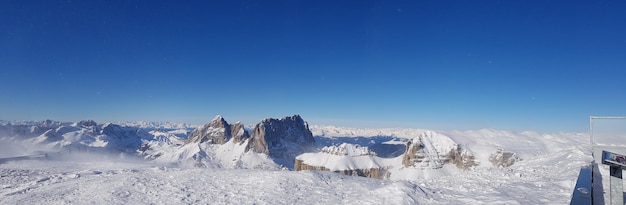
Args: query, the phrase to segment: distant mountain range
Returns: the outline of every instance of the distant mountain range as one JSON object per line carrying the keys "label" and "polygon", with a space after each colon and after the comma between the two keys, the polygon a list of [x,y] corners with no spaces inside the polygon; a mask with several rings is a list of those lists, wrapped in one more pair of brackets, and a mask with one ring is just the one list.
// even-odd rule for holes
{"label": "distant mountain range", "polygon": [[[310,170],[330,171],[350,175],[378,178],[410,179],[448,167],[464,170],[479,166],[509,167],[517,162],[551,150],[550,145],[555,142],[555,135],[530,132],[517,133],[487,129],[475,131],[436,131],[421,129],[363,129],[328,126],[310,126],[298,115],[276,119],[269,118],[263,120],[250,129],[240,123],[230,124],[221,116],[217,116],[207,124],[200,126],[192,126],[180,123],[171,123],[129,122],[117,124],[109,123],[100,124],[90,120],[76,122],[40,121],[0,121],[0,158],[7,158],[39,153],[66,151],[70,153],[88,152],[115,155],[134,156],[157,163],[187,167]],[[584,142],[586,137],[575,133],[559,133],[558,139]],[[581,137],[564,137],[577,135]]]}

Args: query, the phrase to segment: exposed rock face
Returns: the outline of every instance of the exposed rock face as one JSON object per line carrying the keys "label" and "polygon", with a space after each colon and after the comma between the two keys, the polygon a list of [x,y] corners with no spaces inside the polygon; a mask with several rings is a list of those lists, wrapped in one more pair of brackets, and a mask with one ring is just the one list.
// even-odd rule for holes
{"label": "exposed rock face", "polygon": [[[343,170],[337,170],[333,171],[333,172],[345,175],[367,177],[371,178],[382,179],[389,178],[390,174],[385,168],[370,168],[369,169],[365,169]],[[296,159],[294,165],[294,171],[307,170],[330,171],[331,170],[323,166],[313,166],[305,164],[302,160]]]}
{"label": "exposed rock face", "polygon": [[364,147],[359,145],[354,144],[342,143],[342,144],[330,146],[326,146],[321,149],[321,153],[325,153],[338,156],[347,156],[351,157],[368,156],[374,156],[377,154],[371,151],[370,151],[368,147]]}
{"label": "exposed rock face", "polygon": [[472,167],[480,165],[478,164],[480,163],[475,160],[475,158],[470,152],[459,145],[457,145],[457,149],[452,149],[448,155],[449,157],[450,155],[450,163],[451,163],[455,164],[458,168],[463,169],[469,169]]}
{"label": "exposed rock face", "polygon": [[417,144],[414,143],[413,140],[411,140],[407,142],[406,149],[402,162],[403,166],[406,167],[410,167],[415,165],[415,164],[423,161],[425,157],[425,155],[422,150],[422,152],[419,152],[424,148],[423,145]]}
{"label": "exposed rock face", "polygon": [[517,154],[512,152],[504,151],[505,150],[500,148],[495,153],[490,156],[489,160],[494,166],[501,167],[508,167],[512,165],[516,162],[521,160]]}
{"label": "exposed rock face", "polygon": [[479,164],[475,161],[475,157],[470,152],[454,142],[449,137],[433,132],[426,132],[417,137],[407,142],[406,149],[402,163],[404,167],[412,167],[431,168],[435,169],[444,167],[443,165],[451,163],[462,169],[468,169]]}
{"label": "exposed rock face", "polygon": [[210,144],[223,144],[232,139],[233,139],[235,143],[239,143],[250,137],[242,124],[238,122],[233,125],[228,124],[226,120],[224,120],[222,116],[218,115],[209,123],[200,128],[196,129],[190,133],[186,142],[189,143],[206,142]]}
{"label": "exposed rock face", "polygon": [[286,117],[279,120],[277,119],[265,119],[254,127],[252,135],[246,151],[253,150],[254,152],[267,154],[271,157],[284,158],[290,158],[291,163],[292,161],[297,155],[315,149],[315,141],[307,123],[298,115],[295,115],[290,117]]}
{"label": "exposed rock face", "polygon": [[376,153],[372,152],[366,147],[354,144],[342,143],[342,144],[323,147],[320,153],[306,153],[298,156],[295,161],[294,166],[294,170],[308,170],[331,171],[345,175],[358,176],[381,179],[389,177],[388,167],[381,166],[380,158],[376,157]]}
{"label": "exposed rock face", "polygon": [[249,138],[250,136],[246,130],[245,129],[243,124],[239,122],[234,123],[236,124],[231,125],[231,136],[233,136],[233,141],[236,143],[243,143],[244,141],[245,140]]}

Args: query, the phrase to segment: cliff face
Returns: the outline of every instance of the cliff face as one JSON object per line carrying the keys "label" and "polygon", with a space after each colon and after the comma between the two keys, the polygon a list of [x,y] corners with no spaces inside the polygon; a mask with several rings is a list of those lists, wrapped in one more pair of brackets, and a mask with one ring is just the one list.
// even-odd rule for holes
{"label": "cliff face", "polygon": [[253,150],[254,152],[267,154],[271,157],[282,158],[290,158],[293,160],[297,155],[315,149],[315,141],[310,130],[309,130],[308,125],[298,114],[290,117],[286,117],[281,119],[265,119],[254,127],[253,132],[250,138],[246,151]]}
{"label": "cliff face", "polygon": [[249,138],[250,136],[246,130],[245,131],[244,126],[242,123],[238,122],[237,122],[229,127],[231,127],[230,131],[231,133],[231,135],[235,143],[243,143],[244,141],[245,140]]}
{"label": "cliff face", "polygon": [[381,179],[389,177],[390,173],[388,172],[383,159],[376,157],[376,153],[372,152],[366,147],[354,144],[342,143],[343,144],[327,146],[321,149],[321,152],[315,153],[306,153],[298,156],[295,161],[294,166],[294,170],[309,170],[330,171],[345,175],[358,176]]}
{"label": "cliff face", "polygon": [[[368,168],[364,169],[339,170],[331,171],[333,172],[345,175],[352,176],[357,176],[373,178],[380,179],[384,179],[389,178],[390,173],[386,169],[382,168]],[[301,160],[296,158],[294,165],[294,171],[307,170],[330,171],[331,170],[323,166],[314,166],[308,165]]]}
{"label": "cliff face", "polygon": [[464,169],[468,169],[479,164],[475,161],[475,157],[467,150],[453,141],[449,137],[433,132],[427,132],[407,142],[406,149],[402,162],[404,167],[416,167],[436,169],[442,167],[446,164],[454,164],[458,167]]}
{"label": "cliff face", "polygon": [[456,149],[451,150],[448,156],[450,156],[450,163],[455,164],[458,168],[466,170],[479,165],[479,162],[476,161],[474,156],[468,151],[459,145],[458,144]]}
{"label": "cliff face", "polygon": [[424,161],[425,155],[423,151],[422,152],[423,146],[418,144],[414,144],[413,140],[409,140],[406,145],[406,149],[402,162],[403,166],[406,167],[414,166],[416,163],[420,163]]}
{"label": "cliff face", "polygon": [[[312,134],[309,130],[308,125],[299,115],[278,119],[265,119],[256,125],[253,130],[250,136],[242,123],[230,124],[220,116],[216,116],[213,120],[205,125],[194,130],[190,133],[180,151],[160,157],[165,160],[173,159],[178,160],[184,159],[185,161],[196,160],[202,158],[204,164],[215,164],[216,166],[231,167],[244,167],[248,168],[265,166],[270,167],[284,167],[292,169],[295,157],[299,154],[315,149],[315,141]],[[257,153],[265,154],[254,159],[249,159]]]}
{"label": "cliff face", "polygon": [[250,138],[246,130],[245,132],[244,126],[239,122],[233,125],[228,124],[222,117],[218,115],[209,123],[200,128],[196,129],[190,133],[186,142],[187,143],[198,143],[206,142],[210,144],[223,144],[232,139],[237,143],[243,142],[245,139]]}

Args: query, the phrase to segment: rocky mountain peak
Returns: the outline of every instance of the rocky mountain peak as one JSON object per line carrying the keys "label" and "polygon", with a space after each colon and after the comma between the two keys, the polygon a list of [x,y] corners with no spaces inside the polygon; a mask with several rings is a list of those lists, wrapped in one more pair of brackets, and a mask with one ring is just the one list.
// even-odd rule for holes
{"label": "rocky mountain peak", "polygon": [[85,127],[94,127],[98,125],[94,120],[82,120],[77,123],[77,126],[83,127],[87,128]]}
{"label": "rocky mountain peak", "polygon": [[235,143],[243,143],[243,141],[249,138],[250,138],[250,136],[246,130],[244,124],[243,124],[239,121],[232,125],[231,126],[231,135]]}
{"label": "rocky mountain peak", "polygon": [[291,167],[296,156],[307,151],[312,151],[315,147],[315,141],[307,123],[298,115],[277,119],[269,118],[263,120],[254,127],[250,142],[248,144],[246,151],[251,150],[258,153],[263,153],[280,160],[284,159],[281,164]]}
{"label": "rocky mountain peak", "polygon": [[245,130],[243,124],[239,123],[232,125],[228,124],[228,123],[221,115],[217,115],[212,121],[199,128],[196,129],[190,133],[186,142],[188,143],[207,142],[211,144],[223,144],[233,138],[236,143],[241,142],[249,137],[248,133]]}
{"label": "rocky mountain peak", "polygon": [[210,127],[217,128],[225,128],[229,126],[229,125],[225,119],[220,115],[218,115],[208,124]]}

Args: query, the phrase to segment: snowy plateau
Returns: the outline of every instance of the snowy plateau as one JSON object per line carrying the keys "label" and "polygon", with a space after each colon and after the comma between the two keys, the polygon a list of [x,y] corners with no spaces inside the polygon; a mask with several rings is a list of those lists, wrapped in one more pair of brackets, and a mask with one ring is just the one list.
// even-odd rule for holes
{"label": "snowy plateau", "polygon": [[566,204],[570,202],[580,168],[593,162],[588,133],[540,133],[531,131],[517,132],[488,129],[464,131],[390,128],[386,129],[371,129],[308,125],[298,114],[280,119],[265,119],[255,125],[230,124],[219,115],[205,125],[193,126],[187,124],[134,122],[116,123],[37,121],[0,121],[0,204]]}

